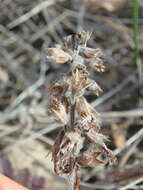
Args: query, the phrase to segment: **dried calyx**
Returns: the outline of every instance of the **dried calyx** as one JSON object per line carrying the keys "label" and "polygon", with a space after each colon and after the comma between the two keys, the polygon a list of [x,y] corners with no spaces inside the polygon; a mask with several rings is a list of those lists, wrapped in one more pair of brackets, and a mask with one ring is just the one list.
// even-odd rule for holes
{"label": "dried calyx", "polygon": [[[66,63],[69,64],[69,73],[58,81],[49,86],[49,103],[48,108],[49,116],[51,116],[61,125],[63,125],[63,128],[60,132],[55,141],[52,151],[52,155],[54,164],[54,168],[55,172],[59,175],[64,175],[68,176],[68,190],[77,190],[80,181],[77,173],[80,167],[84,167],[88,166],[91,167],[102,164],[112,164],[115,160],[112,151],[108,149],[104,143],[107,139],[104,135],[100,133],[100,126],[98,120],[98,115],[94,108],[88,103],[84,97],[84,92],[89,91],[98,95],[102,91],[98,84],[93,80],[90,79],[87,69],[89,67],[99,72],[105,71],[105,67],[102,62],[100,58],[102,55],[101,49],[95,49],[87,47],[86,44],[90,37],[90,33],[82,31],[74,35],[69,36],[65,38],[63,44],[59,44],[52,48],[48,48],[47,51],[48,55],[47,56],[48,61],[53,62],[58,64],[62,64]],[[80,151],[83,150],[85,141],[89,141],[89,147],[84,151]],[[103,161],[100,157],[104,155],[105,159]]]}

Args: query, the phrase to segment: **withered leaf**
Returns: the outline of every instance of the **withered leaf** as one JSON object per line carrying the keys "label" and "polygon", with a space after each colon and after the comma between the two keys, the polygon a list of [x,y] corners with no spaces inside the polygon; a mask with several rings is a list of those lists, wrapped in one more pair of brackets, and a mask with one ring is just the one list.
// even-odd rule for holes
{"label": "withered leaf", "polygon": [[103,64],[101,59],[100,58],[96,58],[96,59],[91,61],[90,63],[90,67],[96,71],[99,72],[105,72],[106,70],[106,68],[104,64]]}
{"label": "withered leaf", "polygon": [[78,157],[77,159],[77,163],[81,166],[86,167],[86,166],[91,167],[95,167],[97,165],[103,164],[105,163],[101,160],[97,158],[101,155],[101,152],[86,152],[88,153],[84,154],[83,155]]}
{"label": "withered leaf", "polygon": [[48,48],[47,51],[48,55],[47,56],[48,61],[50,61],[58,64],[62,64],[72,61],[72,57],[67,53],[64,51],[59,47],[54,47],[56,48]]}
{"label": "withered leaf", "polygon": [[94,81],[90,79],[89,80],[89,84],[90,82],[89,88],[88,86],[87,90],[92,92],[98,96],[99,96],[99,93],[103,91],[102,90],[98,84]]}
{"label": "withered leaf", "polygon": [[49,101],[48,108],[48,112],[49,116],[54,116],[55,118],[55,122],[57,119],[57,122],[59,122],[63,124],[66,124],[68,121],[68,113],[66,112],[67,110],[66,105],[65,105],[60,101],[56,98],[55,97],[51,97],[51,99]]}
{"label": "withered leaf", "polygon": [[98,47],[97,49],[86,47],[81,47],[80,50],[81,54],[82,52],[83,54],[86,58],[94,58],[101,57],[103,55],[100,49]]}

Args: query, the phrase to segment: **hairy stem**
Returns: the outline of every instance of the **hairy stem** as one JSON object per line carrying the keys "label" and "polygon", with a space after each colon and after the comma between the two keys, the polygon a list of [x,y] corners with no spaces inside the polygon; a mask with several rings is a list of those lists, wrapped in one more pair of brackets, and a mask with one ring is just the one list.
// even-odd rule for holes
{"label": "hairy stem", "polygon": [[76,102],[72,105],[71,106],[70,118],[70,122],[72,128],[73,127],[75,120],[75,114]]}

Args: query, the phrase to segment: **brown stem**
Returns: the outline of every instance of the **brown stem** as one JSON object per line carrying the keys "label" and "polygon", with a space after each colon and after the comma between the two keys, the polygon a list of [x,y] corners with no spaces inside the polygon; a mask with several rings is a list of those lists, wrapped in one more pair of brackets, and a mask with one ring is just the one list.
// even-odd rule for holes
{"label": "brown stem", "polygon": [[71,105],[70,117],[70,121],[71,127],[74,126],[75,118],[75,114],[76,102],[75,103]]}

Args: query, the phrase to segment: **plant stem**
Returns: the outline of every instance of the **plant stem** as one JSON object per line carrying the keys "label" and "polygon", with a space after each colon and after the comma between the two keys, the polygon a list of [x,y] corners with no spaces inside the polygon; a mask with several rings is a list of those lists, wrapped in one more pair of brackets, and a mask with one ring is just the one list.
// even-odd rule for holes
{"label": "plant stem", "polygon": [[71,121],[71,127],[73,127],[75,118],[75,112],[76,102],[72,105],[71,106],[71,114],[70,112],[71,119],[70,117]]}
{"label": "plant stem", "polygon": [[142,67],[140,59],[140,54],[139,39],[140,30],[139,32],[139,26],[140,22],[139,24],[140,12],[139,14],[140,10],[140,0],[133,0],[133,32],[134,48],[134,56],[135,62],[137,66],[138,70],[139,79],[142,80],[143,75],[142,72]]}

